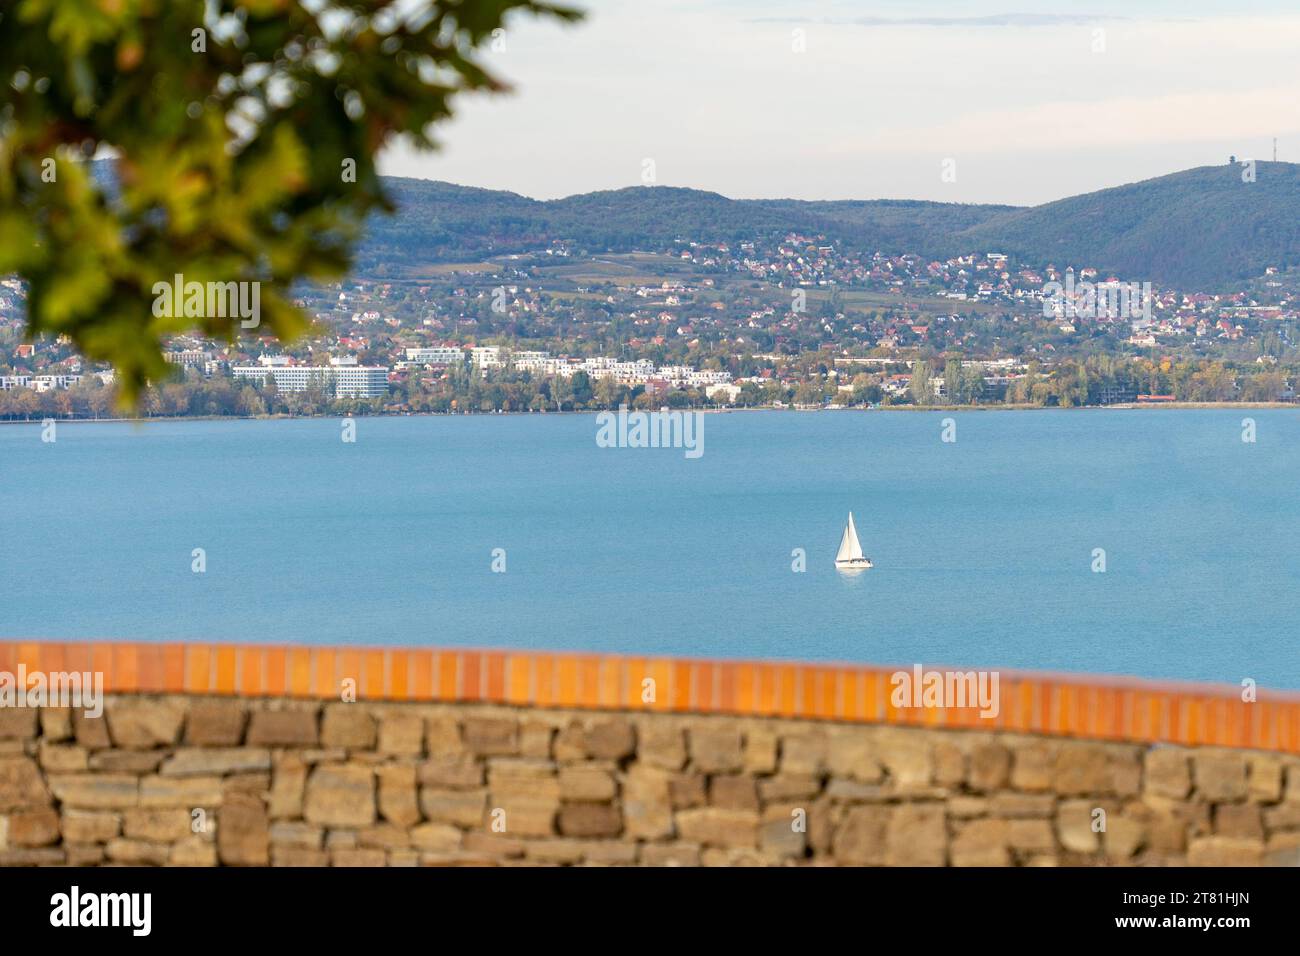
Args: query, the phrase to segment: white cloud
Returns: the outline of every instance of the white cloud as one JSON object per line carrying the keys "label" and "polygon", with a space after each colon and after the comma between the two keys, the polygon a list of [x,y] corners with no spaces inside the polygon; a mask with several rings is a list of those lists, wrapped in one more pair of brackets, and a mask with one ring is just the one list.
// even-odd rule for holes
{"label": "white cloud", "polygon": [[[1294,96],[1300,88],[1300,15],[1219,15],[1197,3],[1078,7],[1059,3],[1054,21],[1026,24],[1011,16],[995,28],[904,25],[897,18],[955,18],[950,5],[928,2],[814,10],[806,27],[807,53],[791,51],[791,23],[774,20],[799,7],[772,2],[653,4],[600,1],[588,22],[570,29],[518,20],[494,63],[518,88],[512,96],[466,100],[455,120],[440,132],[447,149],[432,157],[416,157],[397,149],[384,158],[383,171],[507,189],[542,198],[638,184],[642,158],[655,158],[661,183],[719,190],[729,195],[815,198],[898,196],[969,201],[1032,202],[1246,154],[1282,136],[1283,158],[1300,159],[1300,115]],[[936,171],[940,158],[959,159],[958,184],[941,184]],[[887,23],[821,23],[830,14],[842,19],[875,13]],[[987,3],[957,10],[963,16],[998,18]],[[1104,52],[1096,53],[1093,13],[1104,17]]]}
{"label": "white cloud", "polygon": [[886,129],[868,139],[844,142],[827,150],[841,156],[885,151],[950,155],[1030,151],[1043,152],[1152,144],[1199,143],[1212,134],[1215,139],[1247,139],[1300,132],[1300,118],[1294,89],[1263,89],[1230,93],[1205,93],[1142,97],[1116,97],[1089,102],[1056,101],[1013,110],[975,110],[943,125]]}

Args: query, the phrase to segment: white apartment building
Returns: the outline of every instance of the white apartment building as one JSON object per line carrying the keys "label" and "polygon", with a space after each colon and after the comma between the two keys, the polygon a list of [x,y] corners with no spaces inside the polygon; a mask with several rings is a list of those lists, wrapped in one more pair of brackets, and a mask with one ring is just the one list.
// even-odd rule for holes
{"label": "white apartment building", "polygon": [[447,365],[459,363],[464,361],[465,356],[463,348],[454,347],[425,347],[407,348],[405,351],[407,362],[423,364]]}
{"label": "white apartment building", "polygon": [[366,398],[382,397],[388,393],[388,368],[380,366],[363,366],[358,364],[355,358],[332,359],[330,361],[335,377],[335,397]]}
{"label": "white apartment building", "polygon": [[179,365],[183,367],[199,367],[205,365],[211,358],[210,354],[204,351],[195,349],[182,350],[164,353],[164,359],[169,363]]}
{"label": "white apartment building", "polygon": [[686,384],[693,386],[705,386],[727,384],[731,382],[732,375],[726,371],[711,370],[696,370],[692,369],[685,378]]}
{"label": "white apartment building", "polygon": [[552,357],[540,361],[535,367],[529,367],[534,371],[547,376],[558,376],[569,378],[580,368],[577,361],[562,357],[557,358]]}
{"label": "white apartment building", "polygon": [[647,360],[639,360],[632,362],[621,362],[616,364],[614,372],[617,381],[621,384],[633,385],[646,383],[655,373],[655,368],[653,363]]}
{"label": "white apartment building", "polygon": [[[711,399],[715,398],[720,394],[726,395],[728,401],[733,403],[737,401],[741,392],[741,386],[732,384],[717,384],[706,387],[706,396]],[[851,387],[841,386],[838,389],[843,392],[846,388],[851,391]]]}
{"label": "white apartment building", "polygon": [[684,383],[689,375],[696,371],[694,368],[689,366],[661,366],[658,371],[658,376],[666,380],[675,386],[679,386]]}
{"label": "white apartment building", "polygon": [[647,360],[622,361],[608,357],[592,357],[584,360],[579,367],[594,379],[613,377],[618,383],[627,385],[644,384],[655,372],[653,363]]}
{"label": "white apartment building", "polygon": [[531,350],[521,350],[512,353],[510,357],[512,365],[516,370],[538,372],[544,371],[552,360],[549,351]]}
{"label": "white apartment building", "polygon": [[266,363],[260,366],[236,366],[231,369],[234,378],[264,382],[270,377],[280,391],[297,392],[318,388],[325,390],[332,387],[336,398],[365,398],[382,397],[388,393],[388,366],[360,366],[354,358],[330,360],[330,366],[298,366],[283,364],[278,361]]}
{"label": "white apartment building", "polygon": [[42,375],[31,377],[27,384],[28,388],[41,393],[52,390],[65,389],[82,381],[83,375]]}
{"label": "white apartment building", "polygon": [[234,379],[246,379],[264,383],[271,377],[280,391],[295,392],[316,388],[325,389],[333,379],[333,370],[327,367],[313,366],[292,366],[277,363],[268,365],[248,366],[233,366],[231,372]]}

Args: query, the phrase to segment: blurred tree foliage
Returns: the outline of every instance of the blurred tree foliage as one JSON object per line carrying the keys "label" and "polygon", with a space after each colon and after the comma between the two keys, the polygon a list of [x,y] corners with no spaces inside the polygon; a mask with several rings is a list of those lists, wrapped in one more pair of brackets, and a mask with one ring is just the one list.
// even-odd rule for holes
{"label": "blurred tree foliage", "polygon": [[[577,11],[534,0],[12,0],[0,6],[0,275],[16,273],[29,283],[28,334],[67,334],[89,358],[114,363],[124,404],[136,403],[145,383],[168,375],[159,347],[165,335],[194,328],[233,339],[241,319],[155,315],[155,285],[181,274],[187,282],[259,282],[261,331],[290,339],[307,324],[286,294],[295,279],[337,276],[346,270],[367,212],[393,209],[375,170],[375,154],[398,135],[424,150],[435,147],[430,126],[449,117],[456,92],[504,88],[483,64],[483,51],[513,9],[573,21]],[[87,159],[114,158],[112,184],[96,181]]]}

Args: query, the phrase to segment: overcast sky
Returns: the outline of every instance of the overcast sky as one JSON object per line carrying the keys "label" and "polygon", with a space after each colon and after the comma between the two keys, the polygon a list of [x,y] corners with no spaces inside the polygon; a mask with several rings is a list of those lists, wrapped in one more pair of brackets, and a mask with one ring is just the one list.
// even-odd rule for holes
{"label": "overcast sky", "polygon": [[[497,72],[516,87],[509,95],[461,99],[459,115],[441,131],[443,150],[426,156],[396,147],[381,162],[382,172],[513,191],[540,199],[641,184],[645,159],[653,160],[656,183],[713,190],[735,198],[865,199],[898,198],[1031,204],[1238,157],[1270,159],[1276,135],[1280,159],[1300,162],[1300,6],[1292,2],[1123,1],[1030,3],[816,0],[567,0],[589,12],[585,23],[563,28],[521,17],[509,22],[504,49],[488,55]],[[952,160],[956,181],[943,181],[944,160]],[[799,30],[806,50],[796,52]]]}

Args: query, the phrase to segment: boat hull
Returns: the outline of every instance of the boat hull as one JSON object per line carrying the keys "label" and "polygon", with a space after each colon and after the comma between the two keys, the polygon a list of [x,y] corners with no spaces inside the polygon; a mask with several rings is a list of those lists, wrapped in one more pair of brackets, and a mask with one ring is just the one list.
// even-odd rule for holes
{"label": "boat hull", "polygon": [[844,570],[858,570],[871,569],[873,565],[869,558],[858,559],[836,560],[835,564],[837,569]]}

